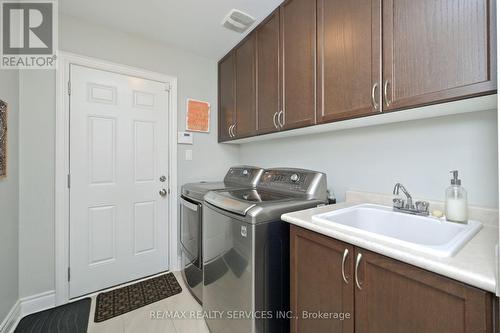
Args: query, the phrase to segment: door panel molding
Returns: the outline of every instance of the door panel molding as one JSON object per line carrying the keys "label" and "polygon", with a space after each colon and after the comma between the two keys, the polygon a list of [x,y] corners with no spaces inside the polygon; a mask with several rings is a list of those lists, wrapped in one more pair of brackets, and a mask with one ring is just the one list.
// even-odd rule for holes
{"label": "door panel molding", "polygon": [[[122,75],[133,76],[165,84],[165,90],[169,92],[168,109],[168,144],[162,145],[161,150],[168,154],[169,182],[170,193],[177,194],[177,147],[176,143],[177,127],[177,78],[159,73],[149,71],[142,69],[66,52],[60,52],[59,59],[59,64],[56,74],[56,94],[55,163],[55,269],[56,306],[69,302],[68,266],[69,262],[69,187],[70,183],[69,168],[69,121],[70,65],[77,65]],[[168,199],[169,212],[168,235],[169,242],[168,249],[168,265],[171,270],[179,268],[179,262],[177,250],[177,195],[170,195]],[[100,91],[96,88],[96,101],[102,102],[107,99],[108,103],[113,100],[112,90]],[[141,95],[134,102],[146,109],[148,104],[155,103]],[[97,97],[102,97],[103,101]]]}

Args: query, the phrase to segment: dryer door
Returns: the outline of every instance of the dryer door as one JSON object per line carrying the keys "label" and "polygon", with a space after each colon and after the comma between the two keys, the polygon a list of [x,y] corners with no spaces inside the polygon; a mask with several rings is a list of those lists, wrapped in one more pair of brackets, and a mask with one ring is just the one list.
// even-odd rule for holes
{"label": "dryer door", "polygon": [[181,196],[180,201],[181,207],[180,230],[180,241],[188,260],[201,269],[201,230],[202,208],[201,204]]}

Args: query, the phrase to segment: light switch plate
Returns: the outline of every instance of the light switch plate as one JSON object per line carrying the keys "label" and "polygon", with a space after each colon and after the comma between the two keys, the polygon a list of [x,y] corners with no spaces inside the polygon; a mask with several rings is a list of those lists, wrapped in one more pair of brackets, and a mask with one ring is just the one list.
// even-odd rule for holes
{"label": "light switch plate", "polygon": [[190,161],[191,161],[193,157],[192,152],[192,151],[193,150],[189,149],[185,151],[185,160]]}
{"label": "light switch plate", "polygon": [[193,133],[189,132],[185,132],[179,131],[178,134],[178,144],[187,144],[192,145],[193,143]]}

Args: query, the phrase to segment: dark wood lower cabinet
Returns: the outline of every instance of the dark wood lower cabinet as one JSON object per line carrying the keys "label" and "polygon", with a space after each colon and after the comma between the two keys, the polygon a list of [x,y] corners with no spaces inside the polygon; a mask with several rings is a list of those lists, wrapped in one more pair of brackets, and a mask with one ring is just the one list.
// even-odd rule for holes
{"label": "dark wood lower cabinet", "polygon": [[358,273],[362,289],[355,292],[355,320],[356,332],[363,333],[409,332],[470,333],[492,332],[493,321],[492,316],[493,312],[492,304],[493,298],[491,294],[419,268],[361,249],[356,249],[356,255],[361,254],[361,258]]}
{"label": "dark wood lower cabinet", "polygon": [[[291,232],[291,305],[298,318],[292,322],[292,332],[297,333],[347,332],[368,333],[491,333],[495,322],[494,317],[494,304],[498,302],[493,294],[464,284],[442,276],[330,238],[292,225]],[[310,311],[334,312],[351,311],[352,319],[348,321],[334,320],[303,320],[300,311]],[[345,248],[349,251],[344,267],[347,279],[347,284],[342,279],[342,259]],[[355,282],[356,272],[356,261],[359,261],[357,272],[359,288]]]}
{"label": "dark wood lower cabinet", "polygon": [[[354,308],[354,298],[352,262],[354,249],[352,245],[346,244],[304,229],[291,227],[291,310],[297,318],[291,322],[291,331],[295,333],[308,333],[335,332],[350,333],[354,332],[353,312]],[[349,313],[352,319],[339,320],[307,318],[307,315],[319,312],[326,313]],[[345,252],[346,254],[344,262],[346,283],[342,276],[342,264]]]}

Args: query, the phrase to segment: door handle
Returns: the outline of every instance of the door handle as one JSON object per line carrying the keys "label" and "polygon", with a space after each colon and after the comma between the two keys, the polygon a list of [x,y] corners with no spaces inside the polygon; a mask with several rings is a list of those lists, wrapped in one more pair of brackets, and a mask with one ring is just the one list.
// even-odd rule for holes
{"label": "door handle", "polygon": [[181,197],[180,199],[181,203],[181,205],[195,212],[197,212],[200,206],[187,201]]}
{"label": "door handle", "polygon": [[378,110],[379,106],[376,100],[375,93],[378,87],[378,82],[376,82],[372,87],[371,97],[372,101],[372,105],[375,110]]}
{"label": "door handle", "polygon": [[165,197],[167,194],[168,193],[166,189],[162,189],[159,191],[159,195],[163,197]]}
{"label": "door handle", "polygon": [[273,123],[276,129],[280,128],[279,127],[276,122],[276,117],[277,119],[278,112],[275,112],[273,116]]}
{"label": "door handle", "polygon": [[358,253],[356,258],[355,269],[355,279],[356,287],[360,290],[362,290],[362,285],[359,281],[358,275],[359,265],[362,259],[362,254],[360,253]]}
{"label": "door handle", "polygon": [[237,123],[236,121],[233,125],[232,131],[233,135],[234,138],[235,136],[236,138],[237,132],[235,131],[237,127]]}
{"label": "door handle", "polygon": [[389,107],[391,103],[391,101],[388,97],[388,89],[390,82],[389,80],[386,80],[384,84],[384,98],[386,106]]}
{"label": "door handle", "polygon": [[343,254],[341,270],[342,270],[342,277],[345,283],[348,284],[348,280],[345,274],[345,263],[349,253],[349,250],[347,249],[345,249]]}
{"label": "door handle", "polygon": [[285,125],[285,117],[284,112],[282,109],[278,114],[278,122],[280,126],[280,127],[284,127]]}

